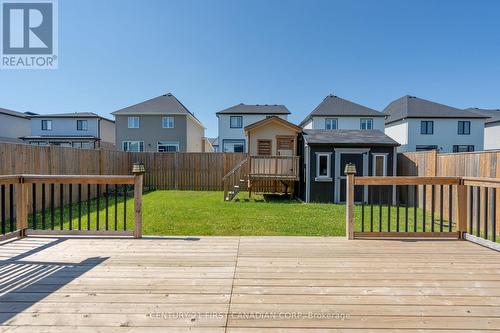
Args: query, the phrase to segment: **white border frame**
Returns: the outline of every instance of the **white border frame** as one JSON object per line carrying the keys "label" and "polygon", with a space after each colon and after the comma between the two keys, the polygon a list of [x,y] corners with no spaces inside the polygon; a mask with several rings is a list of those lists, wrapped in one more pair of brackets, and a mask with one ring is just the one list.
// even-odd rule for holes
{"label": "white border frame", "polygon": [[[316,168],[315,181],[318,182],[331,182],[333,179],[331,175],[331,171],[332,163],[331,164],[332,153],[330,152],[317,152],[315,153],[316,157]],[[319,166],[319,160],[321,156],[326,156],[327,158],[327,175],[325,176],[320,176],[319,173],[320,164]]]}
{"label": "white border frame", "polygon": [[[162,128],[165,129],[171,129],[175,128],[175,118],[172,116],[162,116]],[[171,118],[172,120],[172,126],[170,127],[165,127],[164,124],[165,124],[164,121],[167,118]]]}
{"label": "white border frame", "polygon": [[[136,129],[140,128],[140,117],[138,116],[127,116],[127,128],[130,129]],[[130,121],[129,123],[130,118],[137,118],[138,122],[138,126],[136,127],[130,127]]]}
{"label": "white border frame", "polygon": [[376,165],[375,161],[377,157],[383,157],[384,161],[383,168],[383,175],[381,176],[387,176],[387,169],[388,153],[373,153],[372,156],[372,176],[375,176],[376,166]]}
{"label": "white border frame", "polygon": [[[334,202],[339,204],[340,200],[340,180],[345,178],[347,176],[341,176],[340,164],[341,154],[363,154],[363,177],[368,175],[369,162],[368,161],[370,150],[370,148],[335,148],[335,171],[334,194]],[[368,189],[366,185],[364,189],[364,195],[366,199],[368,195]]]}
{"label": "white border frame", "polygon": [[145,148],[144,141],[138,140],[123,140],[122,143],[122,151],[130,152],[135,152],[137,151],[133,151],[127,150],[127,151],[124,149],[124,145],[126,142],[131,143],[139,143],[139,149],[140,147],[140,143],[142,143],[143,149],[142,151],[140,150],[137,152],[144,152],[145,150]]}

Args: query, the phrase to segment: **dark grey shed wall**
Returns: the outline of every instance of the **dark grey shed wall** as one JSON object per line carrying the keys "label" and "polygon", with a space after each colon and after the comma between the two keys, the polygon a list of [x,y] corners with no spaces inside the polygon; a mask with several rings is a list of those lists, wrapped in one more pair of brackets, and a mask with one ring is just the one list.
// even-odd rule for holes
{"label": "dark grey shed wall", "polygon": [[[372,176],[373,160],[373,154],[380,153],[387,153],[387,175],[389,176],[394,175],[394,147],[380,146],[366,146],[362,147],[358,146],[335,146],[331,144],[321,144],[315,145],[313,144],[308,147],[310,147],[310,178],[310,202],[320,202],[327,203],[334,202],[335,170],[335,148],[369,148],[370,150],[368,158],[368,175]],[[321,152],[328,152],[332,153],[331,164],[331,173],[333,180],[329,182],[321,181],[315,181],[316,173],[316,154]],[[302,200],[306,199],[305,175],[303,175],[301,181],[300,193],[299,194]],[[340,170],[340,174],[342,174],[344,170]],[[302,152],[304,149],[302,146]]]}

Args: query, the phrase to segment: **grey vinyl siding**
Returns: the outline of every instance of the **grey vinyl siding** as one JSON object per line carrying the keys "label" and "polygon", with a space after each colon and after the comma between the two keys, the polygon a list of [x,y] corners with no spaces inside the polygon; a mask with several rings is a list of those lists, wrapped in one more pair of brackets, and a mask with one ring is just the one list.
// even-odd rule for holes
{"label": "grey vinyl siding", "polygon": [[[179,152],[185,152],[187,148],[187,126],[186,115],[116,115],[116,143],[118,150],[123,150],[122,141],[144,141],[144,150],[150,152],[157,152],[157,143],[160,141],[174,141],[179,142]],[[162,128],[162,117],[169,116],[174,118],[174,128]],[[139,128],[128,128],[128,117],[139,117]]]}

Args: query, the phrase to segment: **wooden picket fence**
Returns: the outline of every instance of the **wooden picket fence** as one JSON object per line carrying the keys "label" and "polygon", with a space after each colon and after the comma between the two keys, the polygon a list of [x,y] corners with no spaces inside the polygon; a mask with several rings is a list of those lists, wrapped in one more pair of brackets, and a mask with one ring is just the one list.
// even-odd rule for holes
{"label": "wooden picket fence", "polygon": [[223,177],[240,162],[246,158],[246,154],[238,153],[136,153],[102,150],[88,150],[58,147],[41,147],[19,144],[0,143],[0,175],[27,174],[66,175],[131,175],[133,162],[143,162],[147,171],[144,177],[145,188],[188,190],[223,190]]}

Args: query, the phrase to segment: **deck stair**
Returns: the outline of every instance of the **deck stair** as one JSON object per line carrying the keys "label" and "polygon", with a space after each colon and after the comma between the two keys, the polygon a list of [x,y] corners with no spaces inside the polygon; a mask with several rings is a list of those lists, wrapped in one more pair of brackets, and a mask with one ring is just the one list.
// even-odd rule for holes
{"label": "deck stair", "polygon": [[244,159],[227,174],[223,177],[224,191],[224,200],[229,201],[233,200],[240,191],[247,191],[248,167],[248,159]]}

